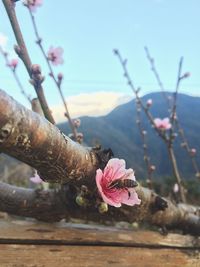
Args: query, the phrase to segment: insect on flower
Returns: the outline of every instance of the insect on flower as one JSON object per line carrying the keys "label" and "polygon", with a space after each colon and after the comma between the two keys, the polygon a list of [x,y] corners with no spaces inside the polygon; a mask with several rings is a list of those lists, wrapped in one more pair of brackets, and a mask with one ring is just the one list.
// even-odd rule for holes
{"label": "insect on flower", "polygon": [[106,166],[103,170],[99,169],[96,172],[96,183],[98,190],[99,194],[102,198],[104,202],[110,205],[115,207],[119,207],[123,204],[131,206],[138,205],[142,202],[138,197],[137,193],[135,190],[137,183],[134,175],[134,171],[131,169],[126,169],[124,160],[116,158],[111,158],[108,162]]}
{"label": "insect on flower", "polygon": [[114,188],[117,189],[124,189],[128,192],[128,196],[130,199],[131,194],[128,189],[129,188],[133,188],[138,186],[138,184],[135,180],[127,179],[123,179],[123,177],[121,178],[116,180],[111,183],[108,187],[110,189]]}

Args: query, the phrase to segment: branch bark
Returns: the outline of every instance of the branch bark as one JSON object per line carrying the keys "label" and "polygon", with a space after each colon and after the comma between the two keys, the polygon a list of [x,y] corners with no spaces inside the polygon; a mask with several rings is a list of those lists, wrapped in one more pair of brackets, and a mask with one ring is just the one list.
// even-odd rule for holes
{"label": "branch bark", "polygon": [[12,98],[7,95],[4,91],[0,90],[0,151],[16,158],[19,160],[28,164],[39,171],[41,178],[49,182],[54,182],[65,183],[73,180],[77,182],[81,180],[81,184],[84,179],[94,177],[97,166],[101,163],[98,158],[97,154],[95,150],[86,148],[74,142],[69,138],[60,132],[59,129],[50,123],[44,118],[33,112],[27,109],[18,103]]}

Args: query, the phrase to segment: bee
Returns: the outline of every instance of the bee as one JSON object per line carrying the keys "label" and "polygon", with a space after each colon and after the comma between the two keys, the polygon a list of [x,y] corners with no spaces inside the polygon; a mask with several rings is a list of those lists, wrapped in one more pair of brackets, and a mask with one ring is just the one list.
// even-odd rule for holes
{"label": "bee", "polygon": [[138,185],[138,184],[135,180],[129,179],[120,179],[122,178],[118,179],[114,181],[110,184],[108,188],[111,189],[124,189],[128,192],[128,196],[130,199],[130,193],[128,189],[131,188],[137,187]]}

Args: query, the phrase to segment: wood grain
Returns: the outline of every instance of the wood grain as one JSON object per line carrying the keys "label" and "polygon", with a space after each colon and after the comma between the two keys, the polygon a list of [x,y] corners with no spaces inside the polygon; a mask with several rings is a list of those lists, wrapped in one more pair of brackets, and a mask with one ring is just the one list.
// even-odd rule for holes
{"label": "wood grain", "polygon": [[34,245],[0,245],[0,253],[1,267],[66,267],[64,266],[71,267],[107,267],[105,266],[122,267],[124,266],[129,267],[168,267],[166,266],[175,267],[185,266],[190,267],[200,267],[200,261],[199,254],[194,254],[192,255],[186,251],[182,250],[162,249],[163,250],[141,248],[107,247],[81,246],[54,246],[42,245],[38,246]]}
{"label": "wood grain", "polygon": [[183,235],[172,233],[165,236],[153,231],[138,231],[117,229],[113,227],[105,227],[97,225],[93,225],[62,223],[51,224],[32,221],[7,219],[5,218],[0,220],[0,267],[101,267],[105,267],[109,266],[118,267],[181,267],[200,267],[200,251],[199,238],[187,235]]}
{"label": "wood grain", "polygon": [[18,243],[24,244],[28,243],[47,244],[72,244],[99,245],[143,247],[184,248],[200,248],[200,237],[196,237],[188,235],[183,235],[174,233],[170,233],[166,235],[161,235],[160,233],[151,231],[144,231],[124,230],[113,227],[108,227],[96,225],[73,224],[67,223],[43,223],[35,221],[26,221],[22,220],[10,221],[2,220],[0,223],[0,243]]}

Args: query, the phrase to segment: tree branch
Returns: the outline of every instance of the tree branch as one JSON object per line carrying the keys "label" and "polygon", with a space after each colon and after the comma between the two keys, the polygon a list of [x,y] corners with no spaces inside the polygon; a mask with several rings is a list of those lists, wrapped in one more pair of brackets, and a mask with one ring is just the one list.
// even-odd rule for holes
{"label": "tree branch", "polygon": [[[27,109],[19,104],[5,93],[4,91],[0,90],[0,151],[15,157],[37,169],[40,173],[41,177],[47,181],[51,182],[68,183],[55,190],[36,190],[20,188],[6,184],[0,182],[0,210],[4,211],[17,215],[31,217],[46,221],[58,221],[63,218],[73,217],[98,221],[120,221],[122,220],[130,222],[139,221],[146,221],[152,224],[172,228],[177,228],[193,234],[200,234],[200,225],[199,208],[194,207],[183,204],[177,205],[166,199],[160,197],[149,189],[138,186],[136,190],[141,201],[141,205],[132,207],[124,205],[120,208],[117,208],[109,206],[108,211],[102,214],[99,210],[99,206],[102,201],[96,189],[95,180],[95,172],[97,168],[104,168],[110,156],[108,151],[97,151],[94,149],[85,148],[66,137],[53,125],[37,114]],[[82,195],[82,203],[76,199]]]}
{"label": "tree branch", "polygon": [[[43,81],[42,76],[41,79],[35,78],[37,77],[33,75],[31,59],[30,58],[24,41],[16,15],[15,10],[13,6],[13,1],[9,0],[2,0],[8,15],[15,37],[17,41],[18,45],[15,50],[23,62],[31,79],[35,80],[33,83],[33,85],[37,95],[40,102],[45,116],[50,122],[54,124],[55,123],[52,115],[47,103],[43,90],[42,83]],[[41,76],[41,72],[40,75]]]}
{"label": "tree branch", "polygon": [[96,150],[86,148],[74,142],[69,138],[60,132],[59,129],[37,114],[27,109],[18,103],[12,98],[7,95],[4,91],[0,90],[0,151],[16,158],[19,160],[28,164],[39,171],[41,178],[49,182],[55,182],[64,183],[74,180],[82,180],[87,177],[87,179],[95,176],[96,167],[100,164]]}
{"label": "tree branch", "polygon": [[[76,187],[66,186],[60,190],[37,190],[21,188],[0,182],[0,210],[2,211],[21,216],[31,217],[45,221],[60,221],[61,219],[76,218],[100,222],[111,221],[126,221],[131,223],[135,221],[145,221],[151,224],[172,229],[179,229],[187,233],[198,235],[200,234],[200,220],[199,215],[194,214],[198,212],[198,208],[184,204],[180,204],[177,206],[170,201],[159,197],[150,190],[139,186],[137,190],[139,196],[142,200],[142,204],[136,207],[124,206],[120,208],[109,207],[108,213],[100,214],[96,205],[94,205],[96,199],[93,199],[91,205],[87,207],[80,207],[76,202]],[[158,205],[159,201],[167,203],[168,207],[163,210],[162,211]]]}

